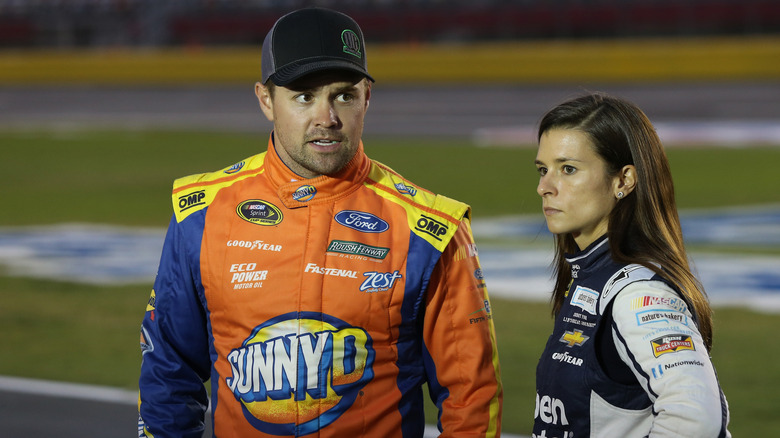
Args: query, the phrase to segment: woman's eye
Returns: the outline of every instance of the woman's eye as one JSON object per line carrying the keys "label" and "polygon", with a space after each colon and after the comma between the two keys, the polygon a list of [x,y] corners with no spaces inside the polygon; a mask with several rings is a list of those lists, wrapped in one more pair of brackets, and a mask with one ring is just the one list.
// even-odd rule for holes
{"label": "woman's eye", "polygon": [[547,168],[542,167],[538,167],[537,170],[540,175],[541,176],[545,176],[548,170],[547,169]]}
{"label": "woman's eye", "polygon": [[576,172],[576,168],[572,166],[568,165],[564,165],[566,166],[563,166],[563,173],[568,175],[572,174]]}

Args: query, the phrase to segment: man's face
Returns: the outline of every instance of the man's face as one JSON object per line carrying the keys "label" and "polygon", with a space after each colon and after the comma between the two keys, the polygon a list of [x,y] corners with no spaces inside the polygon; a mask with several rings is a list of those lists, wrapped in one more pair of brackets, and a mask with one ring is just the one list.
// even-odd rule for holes
{"label": "man's face", "polygon": [[294,172],[305,179],[323,175],[331,175],[342,169],[352,158],[358,149],[362,134],[364,118],[368,107],[370,95],[370,83],[367,79],[337,72],[323,72],[306,76],[286,86],[276,86],[272,95],[267,87],[258,82],[255,89],[261,108],[268,119],[274,123],[274,140],[277,152],[284,163]]}

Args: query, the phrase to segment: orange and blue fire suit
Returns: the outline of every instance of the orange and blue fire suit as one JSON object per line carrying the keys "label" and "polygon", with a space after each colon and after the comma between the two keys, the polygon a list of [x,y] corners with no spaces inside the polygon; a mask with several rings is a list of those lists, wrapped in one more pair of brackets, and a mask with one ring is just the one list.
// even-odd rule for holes
{"label": "orange and blue fire suit", "polygon": [[302,179],[286,167],[275,152],[272,136],[267,151],[220,171],[186,177],[175,181],[172,197],[174,210],[141,331],[143,358],[139,387],[139,437],[201,437],[209,398],[203,382],[210,381],[213,430],[216,437],[422,437],[424,426],[422,387],[427,382],[431,398],[439,410],[439,427],[445,436],[499,437],[502,405],[502,387],[490,304],[471,231],[469,206],[422,189],[365,155],[362,143],[355,157],[336,175]]}

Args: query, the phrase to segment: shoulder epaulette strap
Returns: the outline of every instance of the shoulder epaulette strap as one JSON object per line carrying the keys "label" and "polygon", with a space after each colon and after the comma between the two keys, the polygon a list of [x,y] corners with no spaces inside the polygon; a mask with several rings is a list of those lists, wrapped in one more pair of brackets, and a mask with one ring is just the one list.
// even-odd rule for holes
{"label": "shoulder epaulette strap", "polygon": [[173,207],[178,223],[191,214],[207,207],[214,199],[218,191],[236,182],[263,172],[263,165],[266,151],[220,170],[206,173],[195,174],[176,179],[173,184],[172,199]]}
{"label": "shoulder epaulette strap", "polygon": [[372,161],[372,166],[369,172],[367,183],[369,187],[381,196],[400,205],[406,210],[409,227],[416,234],[430,243],[439,250],[443,251],[449,241],[454,235],[461,221],[470,214],[470,207],[466,204],[442,195],[438,195],[413,184],[388,167],[376,161]]}
{"label": "shoulder epaulette strap", "polygon": [[646,281],[652,279],[656,274],[651,270],[644,266],[637,264],[630,264],[623,267],[612,275],[612,276],[606,283],[601,292],[600,299],[600,311],[603,311],[615,296],[624,288],[630,284],[639,281]]}

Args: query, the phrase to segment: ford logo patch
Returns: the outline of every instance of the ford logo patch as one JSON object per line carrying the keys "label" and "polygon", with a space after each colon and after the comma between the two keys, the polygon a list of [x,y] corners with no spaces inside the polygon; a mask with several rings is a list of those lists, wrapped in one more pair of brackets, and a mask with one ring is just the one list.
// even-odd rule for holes
{"label": "ford logo patch", "polygon": [[336,214],[335,218],[336,222],[346,227],[359,231],[369,233],[380,233],[388,230],[389,226],[387,222],[370,213],[349,210],[345,210]]}

